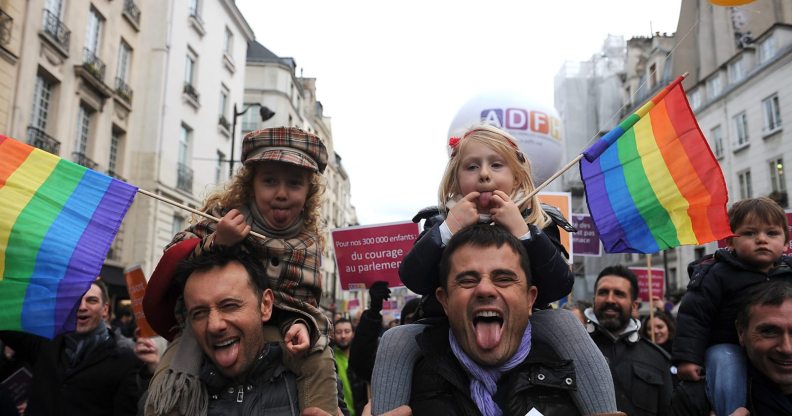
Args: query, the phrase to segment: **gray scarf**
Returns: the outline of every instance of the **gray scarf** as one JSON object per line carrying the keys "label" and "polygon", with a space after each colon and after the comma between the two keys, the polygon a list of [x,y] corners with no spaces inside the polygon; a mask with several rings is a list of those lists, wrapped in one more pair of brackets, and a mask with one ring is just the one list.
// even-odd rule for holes
{"label": "gray scarf", "polygon": [[280,239],[288,239],[296,237],[303,229],[304,219],[301,215],[291,226],[281,230],[274,230],[265,219],[261,215],[254,201],[252,199],[247,206],[241,207],[238,210],[245,216],[246,222],[250,225],[252,230],[268,237]]}

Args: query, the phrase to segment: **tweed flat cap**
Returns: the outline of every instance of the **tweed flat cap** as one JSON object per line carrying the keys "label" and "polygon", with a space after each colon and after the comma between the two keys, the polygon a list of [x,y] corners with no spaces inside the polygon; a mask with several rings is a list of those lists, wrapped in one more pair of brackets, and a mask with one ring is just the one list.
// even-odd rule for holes
{"label": "tweed flat cap", "polygon": [[328,152],[322,140],[315,135],[294,127],[277,127],[253,131],[244,136],[242,147],[242,160],[245,165],[261,161],[272,161],[288,163],[301,166],[322,174],[326,167],[328,159]]}

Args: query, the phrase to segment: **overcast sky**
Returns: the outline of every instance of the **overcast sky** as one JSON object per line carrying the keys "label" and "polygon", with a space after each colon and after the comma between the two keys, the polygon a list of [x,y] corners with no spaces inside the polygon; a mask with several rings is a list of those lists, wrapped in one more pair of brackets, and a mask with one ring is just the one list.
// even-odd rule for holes
{"label": "overcast sky", "polygon": [[409,220],[419,209],[436,203],[436,193],[447,159],[446,149],[448,128],[460,107],[472,97],[487,91],[509,89],[541,105],[553,108],[553,79],[565,61],[584,61],[600,50],[607,35],[648,36],[654,31],[675,32],[681,0],[524,0],[454,1],[410,0],[385,2],[375,1],[285,0],[281,1],[239,0],[235,2],[252,28],[257,40],[277,55],[294,58],[303,76],[317,78],[317,95],[331,121],[335,148],[350,176],[352,196],[360,224],[365,225]]}

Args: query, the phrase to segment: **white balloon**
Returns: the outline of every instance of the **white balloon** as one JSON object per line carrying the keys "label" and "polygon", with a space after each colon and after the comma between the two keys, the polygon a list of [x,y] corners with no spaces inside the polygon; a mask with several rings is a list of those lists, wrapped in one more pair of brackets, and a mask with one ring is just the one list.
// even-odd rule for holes
{"label": "white balloon", "polygon": [[531,162],[535,186],[542,183],[560,168],[563,155],[563,137],[561,120],[554,108],[538,104],[526,97],[516,93],[501,91],[490,91],[478,95],[470,99],[459,109],[450,126],[448,137],[461,137],[467,129],[476,124],[485,122],[504,129],[517,139],[519,148]]}

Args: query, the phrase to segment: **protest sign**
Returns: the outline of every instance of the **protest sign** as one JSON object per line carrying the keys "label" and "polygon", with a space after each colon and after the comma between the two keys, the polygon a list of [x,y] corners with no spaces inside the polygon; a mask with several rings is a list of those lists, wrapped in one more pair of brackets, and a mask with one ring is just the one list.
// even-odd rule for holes
{"label": "protest sign", "polygon": [[[629,268],[636,276],[638,281],[639,291],[639,299],[643,302],[649,302],[649,269],[645,267],[631,267]],[[664,299],[665,295],[665,274],[663,268],[651,268],[652,297],[657,298]]]}
{"label": "protest sign", "polygon": [[589,214],[572,214],[571,222],[577,230],[573,235],[573,245],[575,249],[575,254],[582,256],[601,256],[601,246],[598,233],[592,219]]}
{"label": "protest sign", "polygon": [[135,318],[136,324],[140,331],[140,336],[145,337],[152,337],[157,335],[148,323],[145,317],[142,306],[142,300],[146,289],[147,283],[144,275],[141,269],[140,265],[133,265],[125,270],[124,273],[128,291],[132,305],[133,311]]}
{"label": "protest sign", "polygon": [[418,224],[411,222],[396,223],[335,229],[331,232],[342,290],[369,288],[374,281],[386,281],[390,287],[403,286],[398,275],[399,266],[404,256],[412,247],[418,235]]}
{"label": "protest sign", "polygon": [[[567,192],[539,192],[538,197],[541,202],[558,208],[566,219],[571,219],[571,193]],[[565,248],[569,254],[569,261],[571,264],[573,257],[575,248],[569,232],[567,232],[559,227],[560,237],[561,243]]]}

